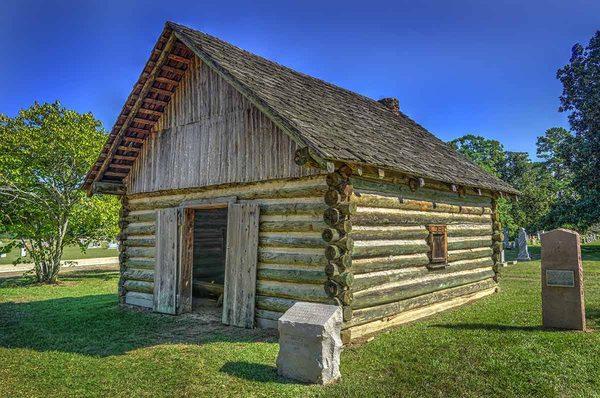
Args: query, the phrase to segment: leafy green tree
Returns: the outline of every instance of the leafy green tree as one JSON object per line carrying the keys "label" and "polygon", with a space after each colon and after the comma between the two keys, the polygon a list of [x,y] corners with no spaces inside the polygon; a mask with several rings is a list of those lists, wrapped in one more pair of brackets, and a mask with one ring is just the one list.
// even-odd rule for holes
{"label": "leafy green tree", "polygon": [[472,161],[487,171],[499,177],[499,172],[505,162],[505,151],[503,146],[500,142],[472,134],[468,134],[449,142],[449,144]]}
{"label": "leafy green tree", "polygon": [[547,130],[543,136],[537,138],[537,156],[544,161],[546,168],[552,173],[555,178],[564,182],[570,182],[572,178],[572,169],[574,161],[574,154],[576,150],[574,136],[567,130],[561,127],[554,127]]}
{"label": "leafy green tree", "polygon": [[510,184],[521,192],[518,201],[511,201],[504,199],[498,199],[498,206],[502,225],[509,229],[510,234],[514,235],[520,226],[532,231],[545,228],[548,214],[557,198],[557,187],[556,180],[542,164],[532,162],[527,153],[506,151],[500,142],[469,134],[450,142],[458,151],[487,171],[497,176]]}
{"label": "leafy green tree", "polygon": [[579,44],[573,46],[569,64],[558,70],[557,77],[562,83],[563,91],[560,97],[561,105],[559,111],[569,113],[569,121],[572,129],[575,133],[572,149],[573,157],[572,169],[573,175],[573,187],[577,194],[576,202],[573,206],[572,216],[579,226],[585,227],[598,222],[600,218],[600,209],[597,205],[597,201],[600,196],[600,31],[596,31],[586,47]]}
{"label": "leafy green tree", "polygon": [[0,234],[7,234],[16,238],[20,244],[25,246],[34,263],[34,270],[38,281],[50,283],[56,280],[64,247],[68,244],[78,244],[83,248],[92,240],[115,237],[117,233],[118,203],[114,197],[97,197],[89,198],[79,189],[85,175],[106,139],[100,123],[90,113],[82,114],[67,109],[56,103],[35,104],[29,108],[22,110],[13,118],[0,114]]}

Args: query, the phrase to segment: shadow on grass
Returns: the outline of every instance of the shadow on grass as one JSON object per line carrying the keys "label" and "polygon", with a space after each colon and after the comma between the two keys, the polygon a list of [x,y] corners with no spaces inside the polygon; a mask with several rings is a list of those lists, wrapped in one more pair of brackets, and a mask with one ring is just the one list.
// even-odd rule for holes
{"label": "shadow on grass", "polygon": [[243,361],[239,361],[237,362],[227,362],[221,367],[220,371],[236,377],[248,380],[266,383],[267,382],[274,382],[290,384],[302,384],[292,380],[280,377],[277,372],[277,368],[274,366]]}
{"label": "shadow on grass", "polygon": [[[163,344],[183,343],[200,345],[212,342],[227,341],[233,342],[276,341],[272,331],[261,329],[243,329],[225,326],[220,323],[208,321],[199,314],[187,314],[175,317],[120,307],[116,294],[97,294],[93,295],[60,298],[37,301],[0,303],[0,347],[32,349],[38,351],[58,351],[97,356],[120,355],[139,348]],[[71,276],[62,279],[98,278],[111,277],[104,272],[95,272],[83,275]]]}
{"label": "shadow on grass", "polygon": [[438,324],[432,325],[432,327],[449,329],[456,330],[467,330],[508,331],[543,331],[549,329],[544,329],[541,325],[537,326],[526,326],[493,324],[477,323],[461,323],[457,324]]}

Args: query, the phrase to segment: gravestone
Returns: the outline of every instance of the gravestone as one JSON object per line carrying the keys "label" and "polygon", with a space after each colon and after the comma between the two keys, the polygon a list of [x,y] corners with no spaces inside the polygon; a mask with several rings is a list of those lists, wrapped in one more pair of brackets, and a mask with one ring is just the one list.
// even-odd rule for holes
{"label": "gravestone", "polygon": [[531,260],[530,256],[528,252],[527,239],[527,235],[525,229],[521,227],[518,232],[517,243],[518,252],[517,261],[529,261]]}
{"label": "gravestone", "polygon": [[339,306],[314,303],[297,302],[279,318],[278,324],[279,336],[279,353],[277,359],[278,373],[282,376],[307,383],[328,384],[340,379],[339,365],[342,343],[340,335],[342,322],[342,311]]}
{"label": "gravestone", "polygon": [[583,286],[583,277],[580,242],[580,237],[578,233],[564,229],[557,229],[543,234],[541,238],[542,247],[541,256],[542,300],[543,326],[549,328],[585,330],[585,312]]}
{"label": "gravestone", "polygon": [[509,232],[508,228],[504,228],[503,233],[504,240],[503,241],[503,248],[506,249],[510,249]]}

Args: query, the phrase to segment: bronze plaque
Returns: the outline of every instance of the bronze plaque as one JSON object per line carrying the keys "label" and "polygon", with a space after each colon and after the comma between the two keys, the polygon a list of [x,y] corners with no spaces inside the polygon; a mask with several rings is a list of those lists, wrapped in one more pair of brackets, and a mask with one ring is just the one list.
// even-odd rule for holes
{"label": "bronze plaque", "polygon": [[546,285],[554,287],[571,287],[571,288],[575,286],[575,276],[574,271],[564,270],[558,270],[546,269]]}

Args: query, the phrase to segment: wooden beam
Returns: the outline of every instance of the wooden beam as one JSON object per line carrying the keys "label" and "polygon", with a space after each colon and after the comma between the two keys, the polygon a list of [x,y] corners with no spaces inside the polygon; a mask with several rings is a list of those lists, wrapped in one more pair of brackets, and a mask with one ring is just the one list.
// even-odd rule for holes
{"label": "wooden beam", "polygon": [[144,102],[155,105],[161,106],[165,106],[169,103],[167,101],[163,101],[151,98],[146,98],[142,100]]}
{"label": "wooden beam", "polygon": [[114,157],[112,158],[120,160],[135,161],[136,159],[137,158],[132,156],[116,155],[116,154],[112,156]]}
{"label": "wooden beam", "polygon": [[151,87],[150,90],[152,92],[154,92],[159,94],[171,96],[174,92],[167,90],[162,89],[154,87]]}
{"label": "wooden beam", "polygon": [[[136,123],[138,123],[152,126],[158,121],[146,119],[135,117],[132,121]],[[139,109],[138,110],[139,112]]]}
{"label": "wooden beam", "polygon": [[162,70],[168,72],[180,75],[183,75],[186,71],[186,69],[181,69],[173,67],[167,65],[163,65],[162,68]]}
{"label": "wooden beam", "polygon": [[191,59],[180,56],[173,54],[169,54],[168,57],[169,59],[186,64],[186,65],[190,63],[191,61]]}
{"label": "wooden beam", "polygon": [[109,169],[127,169],[127,170],[131,169],[132,166],[130,165],[122,164],[118,164],[112,163],[109,167]]}
{"label": "wooden beam", "polygon": [[160,76],[155,78],[155,81],[172,85],[177,86],[179,83],[180,82],[166,77],[162,77]]}
{"label": "wooden beam", "polygon": [[163,115],[163,112],[158,111],[144,108],[140,108],[138,111],[138,112],[151,115],[159,116],[159,117]]}
{"label": "wooden beam", "polygon": [[124,141],[129,142],[144,143],[146,139],[134,137],[125,136],[127,137],[124,137]]}
{"label": "wooden beam", "polygon": [[146,135],[150,134],[151,131],[147,129],[144,129],[132,127],[128,127],[127,130],[129,132]]}
{"label": "wooden beam", "polygon": [[97,181],[92,183],[92,194],[103,194],[120,195],[124,195],[126,191],[124,184],[120,182],[101,182]]}
{"label": "wooden beam", "polygon": [[171,34],[163,50],[160,55],[154,68],[149,77],[144,84],[139,94],[139,97],[121,128],[115,137],[112,144],[107,157],[97,174],[94,181],[100,181],[104,173],[107,169],[112,157],[116,152],[120,142],[126,131],[128,126],[132,122],[137,111],[141,106],[143,102],[139,98],[145,98],[152,86],[154,77],[156,77],[160,71],[160,68],[166,61],[171,48],[176,40],[175,35]]}
{"label": "wooden beam", "polygon": [[140,152],[141,150],[141,148],[126,146],[122,146],[122,145],[118,147],[118,150],[124,151],[135,152]]}

